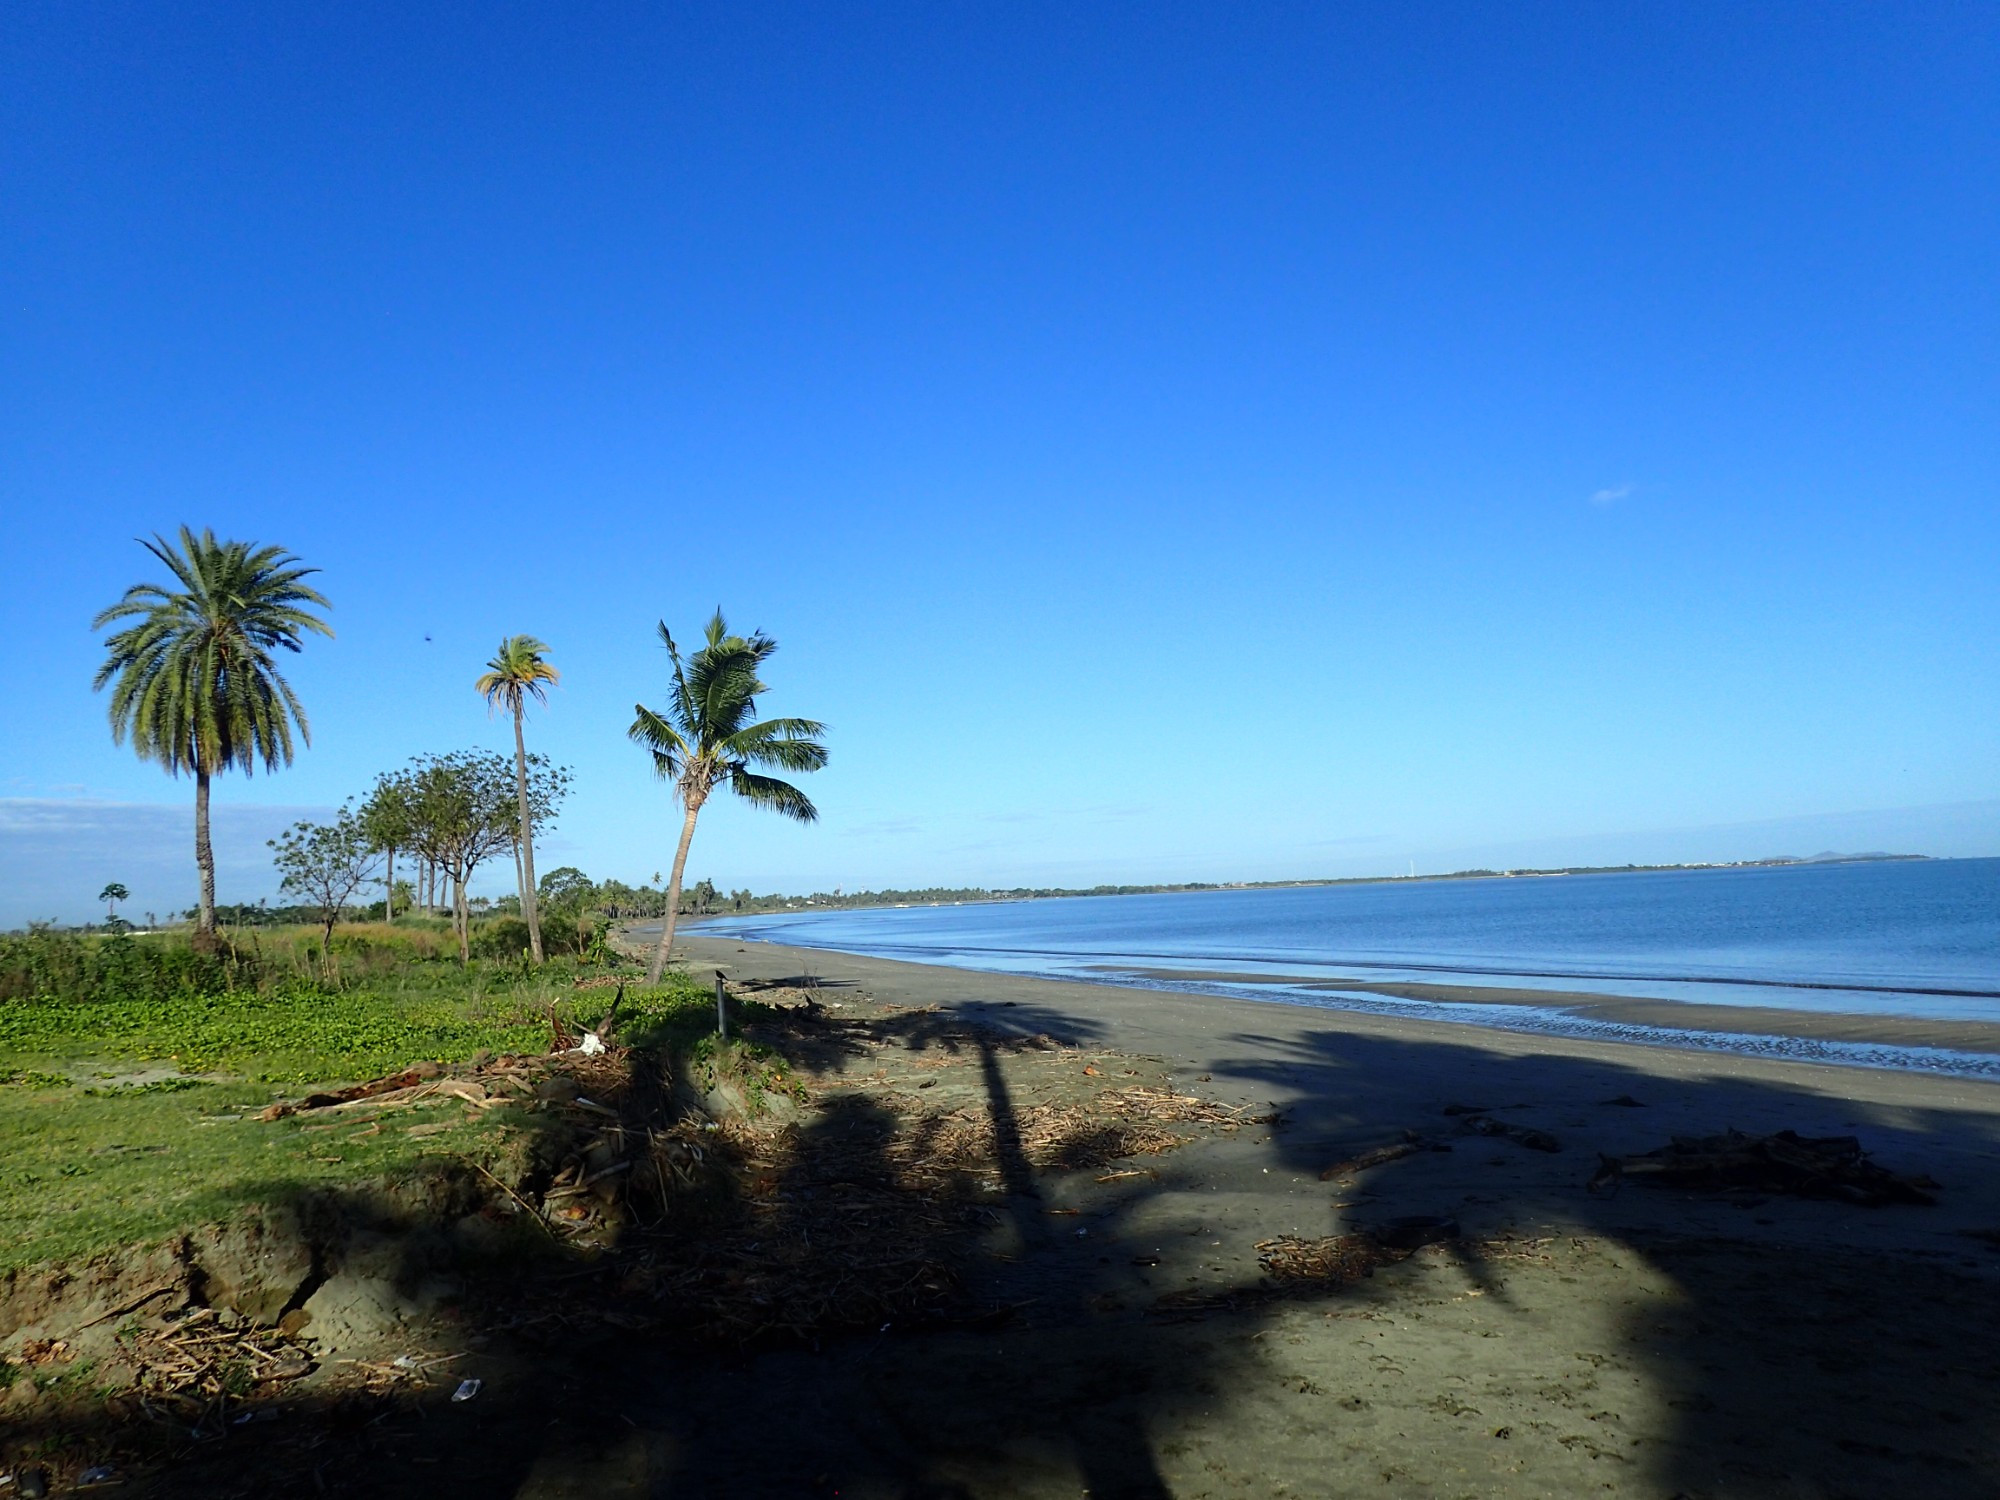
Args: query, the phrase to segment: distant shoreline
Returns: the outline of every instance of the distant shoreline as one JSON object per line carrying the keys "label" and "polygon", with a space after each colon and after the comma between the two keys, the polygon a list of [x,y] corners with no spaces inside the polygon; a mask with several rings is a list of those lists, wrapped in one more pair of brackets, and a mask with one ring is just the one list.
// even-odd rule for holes
{"label": "distant shoreline", "polygon": [[1193,894],[1241,890],[1306,889],[1361,885],[1402,884],[1579,876],[1819,867],[1890,862],[1943,862],[1950,858],[1918,854],[1869,852],[1807,856],[1776,856],[1752,860],[1496,869],[1480,868],[1424,874],[1305,878],[1281,880],[1102,885],[1091,887],[936,888],[855,892],[817,892],[801,896],[763,896],[739,909],[705,913],[687,918],[692,922],[810,910],[858,910],[928,906],[955,906],[1125,895]]}

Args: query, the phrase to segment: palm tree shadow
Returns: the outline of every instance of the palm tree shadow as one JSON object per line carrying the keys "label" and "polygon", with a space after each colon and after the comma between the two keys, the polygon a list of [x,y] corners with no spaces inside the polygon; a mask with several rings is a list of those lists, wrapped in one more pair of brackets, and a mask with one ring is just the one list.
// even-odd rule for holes
{"label": "palm tree shadow", "polygon": [[[1598,1342],[1607,1371],[1625,1370],[1639,1388],[1636,1448],[1603,1437],[1615,1423],[1571,1424],[1666,1494],[1760,1496],[1892,1494],[1981,1495],[2000,1491],[2000,1373],[1968,1352],[2000,1334],[2000,1305],[1987,1263],[1971,1263],[1957,1232],[2000,1211],[2000,1188],[1988,1163],[1998,1131],[1990,1114],[1872,1109],[1843,1096],[1832,1076],[1822,1092],[1728,1075],[1673,1079],[1599,1060],[1403,1042],[1331,1030],[1292,1039],[1257,1038],[1259,1055],[1216,1063],[1215,1072],[1292,1090],[1288,1126],[1273,1143],[1301,1176],[1410,1132],[1451,1149],[1404,1155],[1336,1181],[1347,1229],[1423,1213],[1461,1219],[1464,1235],[1447,1252],[1496,1308],[1526,1330],[1537,1316],[1533,1279],[1516,1282],[1508,1259],[1547,1259],[1553,1272],[1609,1278],[1597,1295],[1618,1312]],[[1948,1178],[1945,1208],[1868,1208],[1759,1192],[1674,1192],[1631,1182],[1606,1195],[1588,1189],[1601,1154],[1625,1155],[1760,1120],[1821,1136],[1860,1130],[1889,1165]],[[1469,1108],[1559,1135],[1564,1150],[1550,1154],[1464,1128]],[[1478,1096],[1459,1100],[1440,1093],[1445,1077]],[[1511,1282],[1529,1299],[1510,1306]]]}

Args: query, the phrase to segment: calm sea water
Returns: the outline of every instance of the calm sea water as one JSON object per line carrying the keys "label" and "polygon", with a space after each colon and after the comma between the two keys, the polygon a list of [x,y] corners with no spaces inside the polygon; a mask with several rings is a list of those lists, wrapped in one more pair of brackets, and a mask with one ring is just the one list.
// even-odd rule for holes
{"label": "calm sea water", "polygon": [[[742,937],[891,958],[1065,978],[1156,985],[1302,1004],[1431,1016],[1507,1027],[2000,1076],[2000,1058],[1928,1048],[1897,1048],[1704,1031],[1692,1012],[1689,1031],[1617,1025],[1538,1007],[1432,1004],[1338,990],[1340,980],[1403,980],[1598,993],[1689,1002],[1967,1021],[2000,1021],[2000,859],[1896,862],[1316,887],[787,914],[731,920],[720,925]],[[1290,985],[1232,985],[1238,975],[1283,976]]]}

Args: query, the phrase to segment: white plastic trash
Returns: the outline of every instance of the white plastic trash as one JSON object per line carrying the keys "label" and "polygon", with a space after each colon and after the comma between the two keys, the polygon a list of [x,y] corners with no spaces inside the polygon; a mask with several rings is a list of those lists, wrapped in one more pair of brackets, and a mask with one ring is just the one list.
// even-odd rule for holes
{"label": "white plastic trash", "polygon": [[456,1404],[472,1400],[480,1393],[483,1383],[479,1378],[468,1378],[461,1381],[450,1399]]}

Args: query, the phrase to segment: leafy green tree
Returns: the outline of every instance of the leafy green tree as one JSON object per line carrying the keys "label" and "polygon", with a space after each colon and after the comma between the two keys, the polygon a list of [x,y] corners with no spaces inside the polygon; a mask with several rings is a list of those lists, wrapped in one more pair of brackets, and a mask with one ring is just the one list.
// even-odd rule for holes
{"label": "leafy green tree", "polygon": [[408,785],[396,777],[384,776],[379,778],[374,789],[358,815],[361,826],[373,850],[385,856],[384,878],[384,921],[393,923],[396,907],[395,855],[398,850],[410,848],[411,814],[407,801]]}
{"label": "leafy green tree", "polygon": [[671,784],[684,812],[684,823],[670,875],[660,941],[648,972],[648,983],[659,983],[673,940],[685,866],[700,810],[716,787],[722,784],[749,803],[807,823],[816,819],[817,811],[803,792],[788,782],[752,771],[753,765],[795,772],[815,772],[827,763],[823,724],[798,717],[756,721],[756,696],[768,690],[758,673],[778,644],[759,631],[746,638],[729,634],[720,608],[707,625],[705,645],[684,660],[663,621],[657,630],[673,664],[667,706],[661,713],[637,704],[629,736],[649,752],[657,775]]}
{"label": "leafy green tree", "polygon": [[375,849],[363,822],[349,806],[343,805],[332,822],[323,824],[301,821],[268,845],[275,851],[274,861],[281,875],[280,892],[316,910],[322,929],[322,949],[328,974],[332,967],[330,943],[334,926],[358,889],[373,876]]}
{"label": "leafy green tree", "polygon": [[104,887],[97,899],[107,904],[107,922],[117,921],[116,903],[129,899],[129,891],[122,883],[111,882]]}
{"label": "leafy green tree", "polygon": [[207,528],[198,535],[183,525],[177,546],[160,536],[141,544],[170,571],[172,584],[137,584],[93,620],[93,630],[128,622],[105,641],[106,659],[94,677],[93,689],[112,688],[108,709],[115,743],[130,740],[139,757],[157,761],[173,776],[191,772],[195,781],[195,850],[200,882],[195,945],[206,952],[216,945],[214,860],[210,834],[210,782],[232,766],[252,775],[260,762],[268,772],[293,761],[294,737],[311,744],[305,710],[273,661],[274,650],[300,651],[304,633],[334,634],[309,606],[329,607],[325,598],[302,581],[314,572],[281,548],[219,539]]}
{"label": "leafy green tree", "polygon": [[587,915],[598,896],[598,889],[581,870],[571,866],[563,866],[542,876],[537,896],[538,910],[552,919],[574,923],[576,939],[575,946],[579,953],[583,951],[588,935]]}
{"label": "leafy green tree", "polygon": [[[478,867],[516,842],[520,829],[515,768],[502,756],[475,750],[416,758],[408,769],[387,778],[408,814],[407,847],[437,867],[450,882],[453,921],[462,961],[469,961],[471,906],[466,887]],[[527,756],[529,808],[532,819],[545,825],[552,821],[570,780],[568,769],[551,766],[543,756]]]}
{"label": "leafy green tree", "polygon": [[474,688],[487,698],[490,711],[505,707],[512,715],[515,739],[515,769],[518,810],[520,862],[519,879],[521,913],[528,929],[532,959],[539,965],[544,957],[536,903],[536,881],[533,859],[533,819],[530,801],[528,766],[523,724],[527,698],[546,706],[545,685],[559,682],[559,672],[543,658],[548,646],[536,638],[523,634],[505,639]]}

